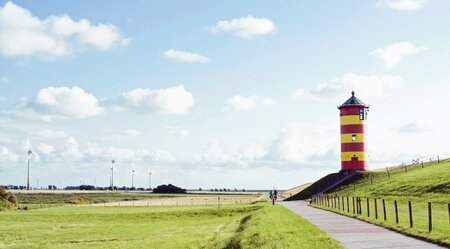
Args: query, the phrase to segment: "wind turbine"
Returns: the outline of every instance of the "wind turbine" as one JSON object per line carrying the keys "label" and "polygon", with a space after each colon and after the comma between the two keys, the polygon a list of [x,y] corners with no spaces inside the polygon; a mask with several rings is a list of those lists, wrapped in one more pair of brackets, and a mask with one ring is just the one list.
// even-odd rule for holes
{"label": "wind turbine", "polygon": [[115,158],[113,154],[113,159],[111,161],[111,179],[110,177],[111,183],[111,190],[114,191],[114,166],[115,164],[120,165],[114,158]]}
{"label": "wind turbine", "polygon": [[135,171],[133,168],[132,173],[132,190],[134,187],[134,177]]}
{"label": "wind turbine", "polygon": [[28,148],[27,151],[28,156],[26,162],[28,167],[27,172],[28,172],[27,177],[27,190],[30,190],[30,166],[31,158],[34,157],[35,157],[37,161],[39,158],[39,156],[32,150],[31,143],[29,138],[27,138],[26,144]]}

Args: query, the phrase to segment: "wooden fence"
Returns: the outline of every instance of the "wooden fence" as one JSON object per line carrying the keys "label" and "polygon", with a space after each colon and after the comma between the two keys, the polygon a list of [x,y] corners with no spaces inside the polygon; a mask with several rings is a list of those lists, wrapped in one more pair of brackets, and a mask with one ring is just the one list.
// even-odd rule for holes
{"label": "wooden fence", "polygon": [[[312,196],[311,203],[330,209],[338,211],[342,213],[359,217],[378,220],[382,219],[387,222],[388,215],[387,200],[381,198],[381,202],[376,198],[340,196],[323,194]],[[415,227],[415,220],[417,220],[421,214],[417,214],[413,209],[413,202],[409,200],[406,204],[408,221],[410,229]],[[433,230],[433,205],[431,202],[427,202],[426,208],[427,218],[427,229],[430,234]],[[400,215],[405,217],[405,213],[399,213],[400,206],[398,200],[388,200],[391,202],[393,201],[393,212],[395,219],[395,224],[399,225]],[[450,202],[447,205],[447,210],[448,220],[446,229],[450,228]],[[365,203],[364,208],[366,212],[363,213],[363,200]],[[423,221],[423,217],[420,217],[420,220]],[[438,217],[442,219],[442,216]]]}

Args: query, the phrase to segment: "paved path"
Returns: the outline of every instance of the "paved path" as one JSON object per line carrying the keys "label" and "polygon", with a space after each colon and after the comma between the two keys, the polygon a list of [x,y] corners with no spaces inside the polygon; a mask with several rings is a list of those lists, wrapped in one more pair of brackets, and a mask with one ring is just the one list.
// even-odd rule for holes
{"label": "paved path", "polygon": [[291,201],[287,202],[281,202],[281,204],[320,228],[338,241],[345,247],[350,249],[375,248],[379,249],[384,248],[391,248],[395,249],[406,248],[412,249],[427,248],[445,248],[436,245],[403,235],[399,233],[371,224],[361,221],[357,219],[341,215],[331,212],[315,208],[308,206],[308,203],[303,201]]}

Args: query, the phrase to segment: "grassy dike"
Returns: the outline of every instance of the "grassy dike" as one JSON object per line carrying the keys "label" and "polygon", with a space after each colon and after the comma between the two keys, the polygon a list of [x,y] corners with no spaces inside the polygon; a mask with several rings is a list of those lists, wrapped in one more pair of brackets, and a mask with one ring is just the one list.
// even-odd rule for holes
{"label": "grassy dike", "polygon": [[252,205],[238,205],[217,207],[207,206],[161,207],[87,207],[65,206],[24,211],[9,211],[0,213],[0,248],[206,248],[341,248],[340,244],[310,223],[281,206],[272,206],[266,203],[259,203]]}
{"label": "grassy dike", "polygon": [[[450,203],[450,160],[438,163],[431,163],[422,168],[419,164],[419,168],[410,171],[393,174],[388,178],[384,176],[380,177],[380,172],[366,172],[364,177],[357,181],[342,187],[329,194],[329,196],[341,196],[340,211],[335,208],[322,207],[320,208],[329,209],[335,212],[355,217],[411,235],[423,238],[438,243],[450,246],[450,228],[448,204]],[[361,204],[362,212],[358,215],[353,214],[353,210],[352,197],[361,197]],[[432,218],[433,228],[431,232],[428,231],[428,202],[432,202]],[[410,228],[408,201],[411,201],[412,205],[413,228]],[[394,201],[396,200],[398,204],[399,223],[397,224],[395,220],[395,214]],[[382,206],[382,199],[385,199],[387,218],[385,222]],[[374,199],[377,199],[378,218],[375,218],[375,203]],[[347,212],[347,195],[349,198],[350,208],[350,212]],[[369,217],[367,214],[367,198],[369,198]],[[342,197],[344,198],[345,211],[342,211]]]}

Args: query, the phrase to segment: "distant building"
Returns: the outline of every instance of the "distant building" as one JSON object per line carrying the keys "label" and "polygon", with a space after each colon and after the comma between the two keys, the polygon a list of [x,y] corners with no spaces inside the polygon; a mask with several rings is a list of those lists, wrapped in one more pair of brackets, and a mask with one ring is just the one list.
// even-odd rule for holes
{"label": "distant building", "polygon": [[367,160],[365,148],[365,120],[367,120],[367,114],[369,106],[362,102],[362,101],[355,97],[355,92],[352,90],[352,95],[348,100],[338,107],[340,111],[341,151],[341,171],[352,170],[362,171],[367,169]]}

